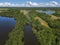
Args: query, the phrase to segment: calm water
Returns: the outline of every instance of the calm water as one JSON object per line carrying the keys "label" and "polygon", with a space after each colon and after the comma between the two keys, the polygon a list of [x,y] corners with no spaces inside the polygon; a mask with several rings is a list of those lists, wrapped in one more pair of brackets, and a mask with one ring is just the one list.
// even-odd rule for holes
{"label": "calm water", "polygon": [[8,35],[11,30],[12,32],[13,27],[14,28],[16,21],[15,22],[14,18],[2,17],[0,15],[0,45],[4,45],[5,41],[8,39]]}
{"label": "calm water", "polygon": [[41,13],[52,14],[56,12],[54,11],[49,10],[45,11],[41,10],[37,10],[37,12],[43,12]]}
{"label": "calm water", "polygon": [[40,45],[37,40],[36,36],[34,34],[33,36],[32,28],[32,24],[29,24],[25,26],[24,31],[24,45]]}

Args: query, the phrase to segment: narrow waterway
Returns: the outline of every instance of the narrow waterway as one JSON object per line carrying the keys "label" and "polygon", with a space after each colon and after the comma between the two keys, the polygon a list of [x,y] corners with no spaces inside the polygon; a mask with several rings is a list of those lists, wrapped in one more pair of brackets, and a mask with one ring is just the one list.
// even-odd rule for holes
{"label": "narrow waterway", "polygon": [[39,45],[39,44],[36,37],[33,35],[32,30],[32,24],[27,24],[24,29],[24,45]]}

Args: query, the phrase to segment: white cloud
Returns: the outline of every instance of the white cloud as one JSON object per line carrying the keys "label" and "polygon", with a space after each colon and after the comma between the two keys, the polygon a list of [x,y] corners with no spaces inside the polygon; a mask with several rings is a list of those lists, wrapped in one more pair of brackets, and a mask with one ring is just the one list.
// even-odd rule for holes
{"label": "white cloud", "polygon": [[56,1],[52,1],[47,4],[50,6],[51,6],[55,7],[59,5]]}
{"label": "white cloud", "polygon": [[59,4],[55,1],[51,1],[50,4],[58,5]]}
{"label": "white cloud", "polygon": [[35,2],[27,1],[25,4],[26,7],[34,7],[39,5],[39,4]]}
{"label": "white cloud", "polygon": [[0,3],[0,7],[17,7],[24,6],[24,4],[17,4],[6,2],[2,3]]}
{"label": "white cloud", "polygon": [[53,1],[46,3],[41,3],[31,2],[32,1],[28,2],[27,1],[26,6],[35,7],[60,7],[60,4],[55,1]]}
{"label": "white cloud", "polygon": [[0,3],[0,7],[7,7],[10,6],[8,7],[12,6],[16,6],[18,5],[7,2],[3,2],[5,3]]}
{"label": "white cloud", "polygon": [[8,2],[0,3],[0,7],[60,7],[60,4],[58,2],[54,1],[49,2],[45,3],[39,3],[28,1],[26,3],[18,4],[10,3]]}
{"label": "white cloud", "polygon": [[27,4],[34,6],[37,6],[39,4],[34,2],[33,2],[29,1],[31,2],[27,2]]}

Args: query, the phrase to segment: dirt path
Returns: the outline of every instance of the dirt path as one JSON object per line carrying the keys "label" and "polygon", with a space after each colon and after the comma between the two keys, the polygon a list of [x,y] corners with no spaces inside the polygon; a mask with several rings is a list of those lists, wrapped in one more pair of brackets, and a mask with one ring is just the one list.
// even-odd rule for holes
{"label": "dirt path", "polygon": [[42,25],[48,28],[50,28],[47,22],[44,21],[44,20],[37,16],[37,17],[34,18],[37,19],[38,19],[41,24]]}
{"label": "dirt path", "polygon": [[50,15],[52,14],[48,15],[51,16],[51,20],[60,19],[60,17],[58,17],[54,15]]}

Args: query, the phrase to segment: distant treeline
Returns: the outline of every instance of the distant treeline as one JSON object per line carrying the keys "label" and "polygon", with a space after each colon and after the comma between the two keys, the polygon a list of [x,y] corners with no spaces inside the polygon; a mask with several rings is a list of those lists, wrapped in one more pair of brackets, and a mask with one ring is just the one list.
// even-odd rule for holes
{"label": "distant treeline", "polygon": [[50,10],[48,9],[53,10],[60,10],[60,7],[0,7],[1,8],[5,8],[16,9],[24,9],[28,10],[32,9],[37,10]]}

